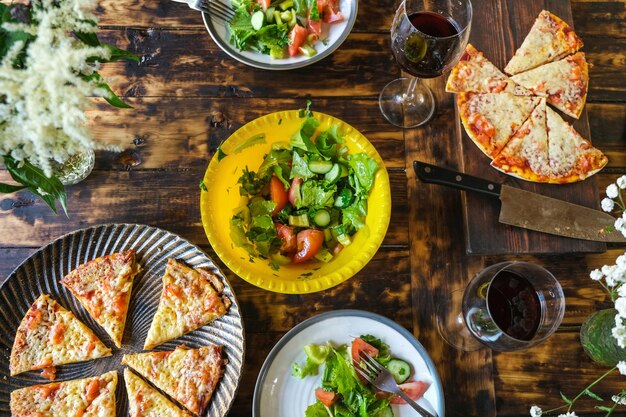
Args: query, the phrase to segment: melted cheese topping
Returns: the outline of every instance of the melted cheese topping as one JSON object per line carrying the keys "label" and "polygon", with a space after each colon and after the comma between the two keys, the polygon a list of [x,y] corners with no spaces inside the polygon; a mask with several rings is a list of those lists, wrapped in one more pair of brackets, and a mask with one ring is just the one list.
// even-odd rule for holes
{"label": "melted cheese topping", "polygon": [[102,326],[112,338],[117,347],[121,347],[121,340],[123,335],[133,281],[134,276],[139,272],[139,268],[135,261],[135,254],[132,249],[121,253],[117,253],[98,258],[80,266],[64,277],[62,282],[83,305],[98,324]]}
{"label": "melted cheese topping", "polygon": [[115,392],[117,384],[117,371],[112,371],[100,376],[51,384],[37,385],[17,390],[11,393],[10,407],[12,417],[31,417],[35,416],[58,417],[76,416],[91,417],[108,417],[115,416]]}
{"label": "melted cheese topping", "polygon": [[516,74],[562,58],[565,56],[575,52],[583,46],[582,40],[577,36],[569,25],[559,18],[544,9],[539,15],[527,36],[520,47],[505,68],[505,72],[509,74]]}
{"label": "melted cheese topping", "polygon": [[467,96],[459,95],[459,110],[462,121],[468,134],[484,153],[492,158],[499,153],[513,135],[529,116],[541,99],[535,97],[517,96],[505,93],[497,94],[479,94]]}
{"label": "melted cheese topping", "polygon": [[219,379],[223,373],[222,346],[208,346],[198,349],[187,349],[183,347],[179,347],[172,351],[143,353],[123,356],[122,363],[128,365],[156,386],[195,414],[202,414],[209,402]]}
{"label": "melted cheese topping", "polygon": [[130,417],[192,417],[191,414],[179,408],[171,401],[129,370],[125,368],[124,373],[124,378],[129,401],[129,411]]}
{"label": "melted cheese topping", "polygon": [[530,95],[530,92],[523,87],[518,85],[503,73],[469,43],[461,59],[452,70],[446,85],[446,92],[453,92],[490,93],[506,92],[518,95]]}
{"label": "melted cheese topping", "polygon": [[151,349],[160,344],[175,338],[206,324],[221,316],[225,315],[230,304],[229,300],[220,294],[223,289],[223,285],[218,277],[201,269],[195,270],[173,260],[169,259],[163,279],[163,288],[158,308],[153,320],[146,339],[144,349]]}
{"label": "melted cheese topping", "polygon": [[25,371],[93,359],[110,355],[110,351],[95,335],[92,331],[75,317],[72,313],[61,306],[48,295],[43,294],[35,302],[26,314],[19,326],[11,353],[10,364],[11,375],[15,375]]}
{"label": "melted cheese topping", "polygon": [[546,127],[546,101],[544,98],[539,105],[534,109],[530,117],[520,128],[499,154],[492,162],[492,166],[500,170],[514,175],[527,180],[543,182],[548,181],[551,173],[550,169],[548,151],[548,137]]}
{"label": "melted cheese topping", "polygon": [[513,76],[512,79],[527,88],[535,94],[548,98],[548,102],[565,113],[573,117],[578,118],[584,106],[588,85],[588,67],[583,53],[578,53],[562,60],[544,65],[524,73]]}

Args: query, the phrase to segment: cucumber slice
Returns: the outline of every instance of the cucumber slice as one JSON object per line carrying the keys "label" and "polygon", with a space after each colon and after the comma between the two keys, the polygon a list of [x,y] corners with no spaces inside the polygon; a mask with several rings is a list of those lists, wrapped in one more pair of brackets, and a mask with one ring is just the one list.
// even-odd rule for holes
{"label": "cucumber slice", "polygon": [[278,5],[279,8],[284,11],[290,8],[294,8],[294,4],[293,0],[285,0]]}
{"label": "cucumber slice", "polygon": [[405,361],[399,359],[391,359],[387,365],[387,368],[394,378],[397,384],[402,383],[408,379],[411,373],[411,368],[409,364]]}
{"label": "cucumber slice", "polygon": [[343,245],[345,247],[351,244],[351,239],[349,235],[345,234],[341,234],[336,237],[337,241]]}
{"label": "cucumber slice", "polygon": [[334,206],[340,208],[344,208],[349,206],[353,196],[353,192],[348,188],[347,187],[342,189],[336,199],[335,198]]}
{"label": "cucumber slice", "polygon": [[319,209],[315,214],[313,218],[313,222],[317,225],[321,227],[323,227],[327,226],[330,222],[331,218],[330,214],[327,210],[323,209]]}
{"label": "cucumber slice", "polygon": [[377,412],[373,417],[394,417],[394,415],[391,406],[387,406],[387,407]]}
{"label": "cucumber slice", "polygon": [[308,57],[310,57],[316,55],[317,53],[316,49],[312,47],[313,46],[307,44],[303,44],[300,48],[299,46],[299,51],[304,55]]}
{"label": "cucumber slice", "polygon": [[335,163],[332,167],[330,171],[328,171],[325,175],[325,180],[326,180],[333,184],[337,182],[340,179],[341,175],[341,168],[339,164]]}
{"label": "cucumber slice", "polygon": [[252,27],[256,30],[260,30],[263,25],[265,21],[265,14],[263,11],[259,10],[252,14],[251,19],[251,23]]}
{"label": "cucumber slice", "polygon": [[[282,59],[286,58],[285,49],[282,47],[277,45],[273,45],[270,49],[270,54],[271,58],[278,59]],[[285,148],[283,149],[287,149],[289,148]]]}
{"label": "cucumber slice", "polygon": [[288,221],[290,226],[301,227],[309,227],[309,220],[307,214],[304,214],[296,216],[294,215],[289,215],[288,217]]}
{"label": "cucumber slice", "polygon": [[275,7],[271,6],[273,7],[269,7],[265,12],[265,16],[267,24],[268,23],[273,23],[275,19],[274,20],[274,15]]}
{"label": "cucumber slice", "polygon": [[332,260],[333,256],[330,251],[326,250],[328,249],[322,247],[314,256],[314,258],[322,262],[326,263]]}
{"label": "cucumber slice", "polygon": [[321,174],[325,174],[329,172],[332,168],[334,164],[330,161],[324,160],[312,160],[314,161],[309,161],[308,166],[309,170],[313,172],[314,173]]}
{"label": "cucumber slice", "polygon": [[292,16],[290,9],[285,11],[283,11],[280,15],[282,21],[284,22],[288,22],[291,20]]}
{"label": "cucumber slice", "polygon": [[281,18],[281,12],[277,10],[275,10],[274,13],[274,19],[276,24],[279,25],[283,24],[283,22]]}

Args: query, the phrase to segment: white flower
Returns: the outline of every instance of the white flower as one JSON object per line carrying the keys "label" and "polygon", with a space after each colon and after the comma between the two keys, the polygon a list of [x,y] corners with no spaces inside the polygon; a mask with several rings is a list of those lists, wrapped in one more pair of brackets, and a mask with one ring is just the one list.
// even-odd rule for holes
{"label": "white flower", "polygon": [[626,318],[626,297],[619,297],[615,302],[615,308],[618,312],[618,316],[619,315]]}
{"label": "white flower", "polygon": [[625,349],[626,347],[626,328],[622,325],[618,325],[612,329],[612,333],[613,337],[617,340],[617,343],[620,348]]}
{"label": "white flower", "polygon": [[590,274],[590,278],[595,281],[600,281],[603,277],[604,276],[600,270],[598,269],[594,269]]}
{"label": "white flower", "polygon": [[608,198],[604,198],[601,202],[601,206],[603,211],[607,212],[611,212],[614,209],[615,203],[612,199]]}
{"label": "white flower", "polygon": [[610,184],[606,189],[606,193],[607,197],[612,198],[617,198],[618,196],[619,190],[616,184]]}
{"label": "white flower", "polygon": [[617,291],[619,296],[622,297],[626,297],[626,285],[621,285],[618,289]]}
{"label": "white flower", "polygon": [[617,363],[617,367],[621,375],[626,375],[626,361],[620,361]]}
{"label": "white flower", "polygon": [[574,412],[568,412],[564,414],[559,414],[559,416],[557,417],[577,417],[576,413]]}
{"label": "white flower", "polygon": [[537,406],[532,406],[530,410],[530,416],[533,417],[541,417],[542,413],[542,409]]}
{"label": "white flower", "polygon": [[616,404],[621,405],[626,405],[626,396],[616,395],[614,395],[613,394],[612,399]]}
{"label": "white flower", "polygon": [[621,189],[626,189],[626,175],[622,175],[624,176],[619,177],[616,182],[618,187]]}

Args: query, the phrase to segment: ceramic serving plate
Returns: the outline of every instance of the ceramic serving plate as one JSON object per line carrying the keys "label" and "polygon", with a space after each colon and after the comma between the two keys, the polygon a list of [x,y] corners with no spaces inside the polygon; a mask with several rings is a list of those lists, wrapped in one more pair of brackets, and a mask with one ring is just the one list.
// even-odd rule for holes
{"label": "ceramic serving plate", "polygon": [[[387,318],[373,313],[357,310],[339,310],[318,315],[302,322],[287,333],[270,352],[261,369],[255,388],[253,402],[253,417],[304,417],[306,408],[315,402],[315,389],[321,385],[321,376],[299,379],[291,376],[291,369],[294,362],[303,363],[307,359],[302,347],[309,344],[325,344],[329,341],[336,345],[349,344],[354,337],[369,334],[380,338],[390,346],[392,356],[405,360],[411,365],[414,379],[430,382],[430,386],[418,403],[425,408],[440,417],[444,417],[444,398],[442,385],[434,364],[425,349],[408,330]],[[394,417],[412,417],[418,414],[408,405],[392,405]]]}
{"label": "ceramic serving plate", "polygon": [[227,156],[219,159],[220,152],[214,155],[204,176],[205,191],[201,191],[201,211],[204,228],[212,247],[223,262],[235,273],[245,280],[259,287],[276,292],[297,294],[314,292],[329,288],[350,278],[366,265],[376,252],[383,240],[390,220],[391,202],[389,178],[383,162],[376,150],[364,136],[351,126],[337,118],[317,112],[313,113],[320,122],[319,132],[338,124],[339,131],[345,134],[344,138],[350,154],[364,152],[377,161],[379,166],[368,201],[368,213],[366,217],[366,227],[356,233],[351,244],[343,249],[334,259],[327,263],[309,261],[305,263],[281,266],[278,270],[272,269],[267,260],[251,258],[245,250],[234,245],[230,236],[230,221],[236,208],[242,204],[237,182],[245,168],[256,172],[264,157],[270,150],[273,143],[287,142],[300,127],[304,119],[300,118],[297,110],[273,113],[256,119],[240,128],[219,147]]}
{"label": "ceramic serving plate", "polygon": [[[299,68],[312,64],[328,56],[340,46],[349,35],[356,20],[358,4],[358,0],[340,0],[340,11],[344,18],[343,21],[330,25],[329,31],[325,41],[320,41],[315,44],[317,54],[311,57],[300,55],[283,59],[273,59],[268,55],[252,51],[241,51],[229,42],[230,35],[226,24],[221,20],[203,13],[203,20],[207,30],[217,45],[226,53],[233,58],[245,64],[258,68],[270,70],[287,70]],[[230,7],[230,0],[211,0],[221,2]]]}
{"label": "ceramic serving plate", "polygon": [[[240,310],[230,284],[211,259],[198,248],[179,236],[155,227],[133,224],[108,224],[75,231],[60,238],[39,250],[17,267],[0,289],[0,417],[10,417],[9,401],[11,391],[22,387],[51,382],[40,377],[40,371],[28,372],[11,377],[9,373],[9,357],[16,332],[21,320],[33,302],[43,293],[49,294],[63,306],[69,309],[99,337],[114,352],[111,356],[90,361],[58,366],[57,382],[99,375],[112,370],[118,370],[119,381],[116,393],[117,407],[117,416],[127,416],[127,401],[122,374],[121,361],[123,354],[143,352],[143,344],[159,301],[162,287],[162,278],[168,258],[174,258],[192,267],[205,267],[221,278],[225,286],[224,293],[233,302],[227,315],[184,336],[159,346],[156,350],[172,350],[177,346],[183,344],[193,349],[210,344],[222,345],[228,361],[224,374],[203,417],[224,417],[232,405],[241,376],[244,357],[244,333]],[[73,295],[59,283],[60,279],[76,267],[94,258],[127,249],[134,249],[142,270],[135,278],[126,326],[121,348],[117,349],[102,328],[96,323]]]}

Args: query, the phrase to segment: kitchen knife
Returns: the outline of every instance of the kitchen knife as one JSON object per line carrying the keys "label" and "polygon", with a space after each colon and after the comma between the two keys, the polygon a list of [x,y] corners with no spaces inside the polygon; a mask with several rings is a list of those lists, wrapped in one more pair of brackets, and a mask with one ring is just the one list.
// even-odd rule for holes
{"label": "kitchen knife", "polygon": [[501,223],[546,233],[573,238],[595,241],[625,243],[626,239],[621,233],[614,228],[615,218],[607,213],[538,194],[517,188],[457,172],[415,160],[413,164],[416,175],[422,182],[447,186],[467,191],[477,192],[501,200],[501,207],[499,219]]}

